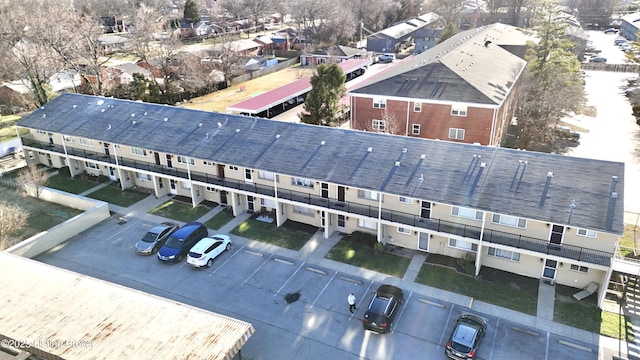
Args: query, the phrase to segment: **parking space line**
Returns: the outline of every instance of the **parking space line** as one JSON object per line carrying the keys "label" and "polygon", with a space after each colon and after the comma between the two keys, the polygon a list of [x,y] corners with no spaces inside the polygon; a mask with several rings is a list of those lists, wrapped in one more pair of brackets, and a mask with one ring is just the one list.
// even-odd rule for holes
{"label": "parking space line", "polygon": [[336,271],[331,278],[325,285],[321,291],[318,295],[314,300],[312,304],[310,305],[313,307],[317,301],[324,292],[331,282],[334,279],[338,272]]}
{"label": "parking space line", "polygon": [[[104,240],[100,242],[103,243],[107,242],[116,237],[121,233],[129,230],[134,224],[128,224],[126,227],[121,230],[117,232],[111,236],[104,238]],[[138,241],[136,240],[135,240],[136,242]]]}
{"label": "parking space line", "polygon": [[245,246],[243,245],[234,253],[209,275],[210,278],[213,274],[214,274],[221,268],[229,261],[234,257],[242,250],[243,250]]}
{"label": "parking space line", "polygon": [[[368,292],[369,294],[369,289],[370,289],[374,282],[372,281],[371,281],[364,293],[364,294],[358,302],[357,308],[358,306],[358,309],[367,296]],[[350,318],[353,318],[353,314],[351,314]]]}
{"label": "parking space line", "polygon": [[560,339],[558,342],[563,345],[587,352],[592,352],[592,349],[585,346],[580,345],[564,340]]}
{"label": "parking space line", "polygon": [[302,262],[296,270],[275,293],[273,296],[276,297],[289,282],[299,271],[305,263],[306,262]]}
{"label": "parking space line", "polygon": [[546,332],[546,336],[545,353],[545,360],[548,360],[549,350],[549,345],[550,339],[549,341],[550,333],[548,332]]}
{"label": "parking space line", "polygon": [[[273,255],[270,255],[265,261],[252,272],[250,276],[246,278],[243,282],[243,284],[246,284],[247,281],[263,267]],[[245,251],[246,253],[246,250]]]}
{"label": "parking space line", "polygon": [[310,267],[306,267],[305,269],[309,271],[324,275],[325,275],[329,274],[325,271],[318,269]]}
{"label": "parking space line", "polygon": [[361,285],[362,283],[361,281],[344,276],[340,276],[339,279],[345,281],[353,283],[357,285]]}
{"label": "parking space line", "polygon": [[274,258],[274,261],[280,263],[293,266],[294,264],[294,262],[287,260],[278,258]]}
{"label": "parking space line", "polygon": [[390,332],[393,333],[393,332],[398,325],[399,322],[402,317],[402,315],[407,307],[406,304],[408,304],[412,295],[413,295],[413,292],[410,292],[408,297],[407,298],[402,304],[400,312],[397,316],[395,323],[396,324],[392,324],[393,326],[391,330],[390,328]]}
{"label": "parking space line", "polygon": [[264,256],[264,254],[262,253],[251,250],[246,249],[242,251],[246,252],[244,253],[250,254],[256,256]]}
{"label": "parking space line", "polygon": [[529,335],[537,337],[541,335],[538,332],[526,329],[523,329],[516,326],[512,326],[511,329],[518,332],[525,333]]}
{"label": "parking space line", "polygon": [[494,331],[493,341],[492,341],[491,345],[490,356],[487,358],[492,359],[493,359],[493,354],[495,346],[497,334],[498,332],[497,330],[499,327],[500,318],[497,318],[495,327],[496,331]]}
{"label": "parking space line", "polygon": [[[450,310],[445,323],[447,326],[451,320],[452,311],[454,306],[452,306],[454,305],[450,306]],[[444,338],[447,335],[445,331],[442,331],[441,337],[438,344],[439,345],[443,344]]]}
{"label": "parking space line", "polygon": [[423,298],[420,298],[416,301],[421,302],[430,305],[442,308],[443,309],[446,307],[442,304],[428,300]]}

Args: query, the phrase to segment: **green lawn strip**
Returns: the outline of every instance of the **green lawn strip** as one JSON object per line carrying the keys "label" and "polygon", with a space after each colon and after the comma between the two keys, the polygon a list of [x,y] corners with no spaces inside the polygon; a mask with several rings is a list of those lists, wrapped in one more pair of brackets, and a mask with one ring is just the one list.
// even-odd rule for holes
{"label": "green lawn strip", "polygon": [[470,276],[461,274],[452,269],[440,266],[427,264],[424,263],[416,278],[415,282],[472,297],[475,299],[535,316],[537,309],[537,299],[525,291],[475,278]]}
{"label": "green lawn strip", "polygon": [[12,236],[20,240],[24,240],[30,237],[55,226],[77,215],[82,213],[82,211],[57,204],[39,200],[32,198],[21,198],[21,200],[17,205],[29,212],[29,216],[27,220],[27,224],[23,228],[12,234]]}
{"label": "green lawn strip", "polygon": [[233,216],[228,213],[228,212],[223,210],[218,213],[210,219],[203,224],[207,227],[211,229],[218,230],[223,226],[233,219]]}
{"label": "green lawn strip", "polygon": [[[7,141],[17,137],[16,130],[14,125],[21,117],[17,115],[7,115],[5,116],[0,116],[0,142]],[[20,129],[20,135],[29,134],[29,129]]]}
{"label": "green lawn strip", "polygon": [[587,331],[618,339],[625,339],[634,341],[634,337],[631,328],[631,323],[624,315],[620,314],[603,311],[594,304],[587,303],[583,303],[573,299],[569,300],[562,298],[556,298],[554,308],[554,321],[560,323]]}
{"label": "green lawn strip", "polygon": [[122,191],[119,187],[111,186],[106,186],[89,194],[88,197],[95,199],[100,200],[124,207],[128,207],[149,196],[149,194],[131,190],[126,190]]}
{"label": "green lawn strip", "polygon": [[374,253],[374,249],[369,246],[344,240],[340,240],[326,256],[329,259],[383,273],[401,278],[403,277],[409,265],[411,259],[401,256],[384,252],[378,253]]}
{"label": "green lawn strip", "polygon": [[90,181],[77,178],[72,178],[62,175],[58,174],[50,177],[46,186],[55,189],[75,194],[79,194],[96,186],[100,184]]}
{"label": "green lawn strip", "polygon": [[294,250],[299,250],[309,240],[312,235],[303,231],[294,230],[283,227],[278,227],[273,223],[269,223],[252,219],[248,219],[239,225],[231,231],[232,234],[268,243],[274,245]]}
{"label": "green lawn strip", "polygon": [[184,222],[188,222],[195,221],[207,213],[210,209],[202,205],[194,207],[190,204],[185,203],[173,200],[170,200],[149,211],[149,213],[159,216]]}

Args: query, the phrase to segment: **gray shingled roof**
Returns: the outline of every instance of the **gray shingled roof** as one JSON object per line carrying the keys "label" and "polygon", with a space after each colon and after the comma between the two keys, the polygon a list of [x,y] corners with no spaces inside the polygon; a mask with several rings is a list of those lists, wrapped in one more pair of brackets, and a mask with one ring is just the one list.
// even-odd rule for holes
{"label": "gray shingled roof", "polygon": [[[422,53],[405,59],[379,75],[373,76],[357,88],[350,91],[352,95],[399,97],[414,99],[434,100],[492,105],[500,105],[526,65],[526,61],[498,45],[523,45],[532,38],[517,28],[501,24],[494,24],[482,28],[465,31]],[[486,41],[492,42],[485,46]]]}
{"label": "gray shingled roof", "polygon": [[[64,93],[19,121],[18,126],[188,156],[223,163],[404,196],[562,224],[567,224],[570,203],[574,198],[576,206],[572,213],[571,225],[602,231],[622,232],[624,173],[624,164],[620,163],[490,147],[283,122],[114,99]],[[610,202],[611,176],[617,176],[617,201]],[[548,171],[553,173],[546,196],[541,202]]]}

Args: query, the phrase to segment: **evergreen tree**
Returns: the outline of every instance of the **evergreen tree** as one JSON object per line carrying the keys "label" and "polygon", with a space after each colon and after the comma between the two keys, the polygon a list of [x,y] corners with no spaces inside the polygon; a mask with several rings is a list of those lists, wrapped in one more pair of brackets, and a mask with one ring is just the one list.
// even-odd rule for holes
{"label": "evergreen tree", "polygon": [[339,102],[346,92],[345,82],[346,77],[339,65],[335,64],[328,65],[322,64],[317,67],[317,72],[311,79],[312,90],[308,94],[305,100],[304,108],[310,114],[303,116],[302,122],[310,124],[332,126],[335,122],[340,109]]}
{"label": "evergreen tree", "polygon": [[455,35],[459,32],[458,28],[457,27],[454,23],[448,23],[444,30],[442,31],[440,36],[439,43],[441,43]]}
{"label": "evergreen tree", "polygon": [[186,0],[185,6],[184,9],[184,20],[190,23],[195,24],[200,22],[200,18],[199,11],[198,7],[194,0]]}

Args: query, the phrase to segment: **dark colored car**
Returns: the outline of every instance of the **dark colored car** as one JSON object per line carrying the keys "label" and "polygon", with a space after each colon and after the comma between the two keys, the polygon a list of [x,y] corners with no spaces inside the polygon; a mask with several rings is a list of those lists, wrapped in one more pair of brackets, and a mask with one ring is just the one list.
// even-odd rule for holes
{"label": "dark colored car", "polygon": [[393,321],[399,310],[400,306],[404,301],[404,295],[401,289],[392,285],[381,285],[375,293],[363,318],[363,325],[364,329],[380,333],[385,333],[389,332]]}
{"label": "dark colored car", "polygon": [[607,34],[611,33],[616,34],[614,33],[618,33],[618,30],[614,28],[609,28],[602,31]]}
{"label": "dark colored car", "polygon": [[157,254],[159,260],[167,262],[181,262],[191,248],[201,239],[208,236],[208,230],[202,223],[196,222],[191,222],[186,224],[171,235],[162,248],[161,247]]}
{"label": "dark colored car", "polygon": [[463,314],[456,320],[456,324],[445,348],[445,355],[451,359],[462,360],[471,359],[475,358],[479,346],[486,333],[487,325],[486,320],[478,316],[470,314]]}
{"label": "dark colored car", "polygon": [[150,255],[156,253],[160,248],[164,246],[169,236],[179,228],[178,224],[167,222],[161,224],[153,227],[135,244],[135,250],[138,255]]}

